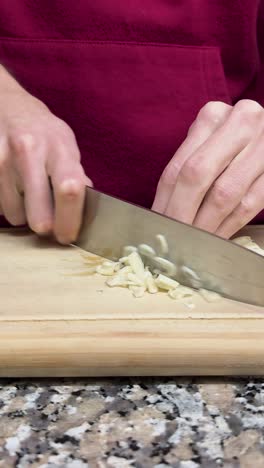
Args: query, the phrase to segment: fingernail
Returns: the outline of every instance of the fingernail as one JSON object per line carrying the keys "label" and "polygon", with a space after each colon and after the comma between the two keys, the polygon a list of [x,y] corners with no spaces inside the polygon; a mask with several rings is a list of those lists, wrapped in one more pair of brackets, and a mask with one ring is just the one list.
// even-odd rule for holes
{"label": "fingernail", "polygon": [[59,243],[63,245],[68,245],[74,243],[76,240],[77,235],[68,235],[66,236],[56,235],[56,237]]}
{"label": "fingernail", "polygon": [[52,231],[52,222],[48,221],[44,221],[46,222],[42,222],[36,225],[35,225],[33,230],[39,235],[47,235],[51,233]]}

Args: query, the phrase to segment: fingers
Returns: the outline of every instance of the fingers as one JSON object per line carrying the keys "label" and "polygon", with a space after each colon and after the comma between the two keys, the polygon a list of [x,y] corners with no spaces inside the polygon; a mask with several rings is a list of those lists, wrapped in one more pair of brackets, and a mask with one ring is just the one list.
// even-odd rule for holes
{"label": "fingers", "polygon": [[[169,201],[172,195],[177,178],[183,166],[188,159],[223,123],[231,111],[232,107],[220,102],[214,102],[212,103],[208,103],[199,113],[196,119],[190,128],[187,137],[174,156],[164,171],[159,182],[155,198],[152,209],[158,212],[162,213],[166,212]],[[169,211],[172,211],[171,206]]]}
{"label": "fingers", "polygon": [[23,199],[16,188],[15,175],[10,162],[8,147],[7,142],[2,139],[0,145],[0,214],[4,215],[5,217],[11,224],[16,226],[25,224],[26,220],[24,207],[23,203]]}
{"label": "fingers", "polygon": [[[85,185],[91,185],[91,181],[86,177],[78,158],[71,153],[71,158],[67,157],[67,153],[66,148],[61,148],[59,154],[53,164],[51,164],[50,176],[54,193],[55,211],[54,232],[58,240],[63,244],[68,244],[74,241],[78,234],[81,224],[85,193]],[[74,151],[77,152],[77,146]]]}
{"label": "fingers", "polygon": [[221,176],[217,179],[208,192],[196,216],[193,224],[200,228],[214,233],[223,222],[233,211],[238,205],[248,191],[253,183],[264,171],[264,137],[257,137],[237,156],[233,160]]}
{"label": "fingers", "polygon": [[22,225],[26,223],[26,218],[23,199],[16,189],[15,180],[12,172],[12,170],[5,171],[4,179],[0,177],[0,197],[1,203],[0,210],[0,214],[3,214],[9,223],[15,226]]}
{"label": "fingers", "polygon": [[91,185],[91,181],[86,177],[80,162],[80,154],[72,131],[64,124],[59,121],[56,136],[45,140],[27,132],[16,136],[12,145],[16,153],[14,160],[22,181],[27,221],[32,230],[39,234],[48,234],[53,232],[60,243],[67,244],[73,242],[77,237],[81,222],[85,191],[85,185]]}
{"label": "fingers", "polygon": [[60,174],[53,178],[53,184],[55,195],[55,220],[54,231],[57,238],[61,243],[66,244],[73,242],[77,237],[81,224],[84,200],[85,192],[85,178],[80,166],[80,164],[77,168],[77,164],[73,164],[72,169],[70,173]]}
{"label": "fingers", "polygon": [[28,171],[24,187],[24,197],[27,220],[28,224],[33,231],[40,235],[46,235],[51,233],[53,229],[53,203],[47,175],[44,166],[40,166],[37,164],[33,164]]}
{"label": "fingers", "polygon": [[247,146],[256,131],[256,128],[262,108],[257,104],[247,110],[247,116],[245,117],[244,103],[232,110],[224,122],[188,159],[183,166],[178,176],[173,193],[171,197],[165,214],[187,223],[192,224],[207,192],[215,181],[229,165],[234,158]]}
{"label": "fingers", "polygon": [[219,227],[216,231],[216,234],[220,236],[228,239],[237,232],[248,223],[263,209],[264,205],[264,176],[263,174],[258,178],[257,178],[251,186],[249,190],[234,210],[224,221]]}
{"label": "fingers", "polygon": [[24,200],[27,222],[31,229],[39,235],[45,235],[52,232],[53,224],[53,205],[50,187],[45,167],[45,160],[47,151],[47,147],[37,138],[30,134],[16,135],[15,145],[16,155],[14,159],[22,181],[24,196]]}
{"label": "fingers", "polygon": [[[52,114],[45,104],[22,89],[18,92],[12,88],[8,90],[7,106],[0,115],[0,198],[1,210],[12,224],[16,224],[26,220],[33,231],[39,234],[47,234],[53,232],[61,242],[66,243],[72,242],[77,235],[81,220],[85,189],[85,184],[92,185],[85,175],[80,162],[80,155],[74,133],[66,123]],[[1,148],[2,134],[6,140],[4,153]]]}

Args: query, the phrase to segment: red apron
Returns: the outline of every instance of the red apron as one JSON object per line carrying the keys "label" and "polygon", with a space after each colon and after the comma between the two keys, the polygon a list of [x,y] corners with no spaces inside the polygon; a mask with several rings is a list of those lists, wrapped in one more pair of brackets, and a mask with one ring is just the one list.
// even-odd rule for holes
{"label": "red apron", "polygon": [[75,132],[82,156],[82,163],[88,176],[93,180],[96,188],[147,207],[151,206],[159,178],[164,168],[186,136],[187,130],[202,106],[209,101],[217,99],[231,104],[247,94],[264,102],[264,95],[256,96],[257,85],[254,80],[261,74],[260,58],[255,38],[256,20],[259,13],[257,0],[207,2],[206,0],[184,0],[180,1],[162,0],[54,0],[50,2],[43,0],[0,0],[0,60],[28,91],[45,102],[53,113],[66,121]]}

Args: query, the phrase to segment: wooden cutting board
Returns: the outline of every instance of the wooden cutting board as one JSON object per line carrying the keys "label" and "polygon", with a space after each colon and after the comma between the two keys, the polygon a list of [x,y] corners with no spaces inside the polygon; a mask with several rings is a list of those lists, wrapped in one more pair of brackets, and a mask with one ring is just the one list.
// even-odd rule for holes
{"label": "wooden cutting board", "polygon": [[[120,288],[107,288],[102,277],[84,275],[86,269],[82,252],[75,247],[62,247],[37,237],[25,230],[1,230],[0,238],[0,376],[104,376],[127,375],[227,375],[264,374],[264,309],[223,299],[216,303],[209,303],[197,295],[194,300],[195,308],[191,309],[178,301],[174,301],[165,294],[147,295],[139,299],[132,297],[130,291]],[[251,235],[260,245],[264,246],[264,227],[248,227],[242,233]]]}

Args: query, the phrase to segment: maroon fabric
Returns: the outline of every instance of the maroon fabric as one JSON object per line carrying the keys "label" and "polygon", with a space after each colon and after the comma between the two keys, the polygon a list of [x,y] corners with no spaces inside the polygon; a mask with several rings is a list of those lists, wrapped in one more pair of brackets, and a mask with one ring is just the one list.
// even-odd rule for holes
{"label": "maroon fabric", "polygon": [[[66,121],[75,132],[82,156],[82,162],[86,172],[94,182],[96,188],[147,207],[151,206],[158,180],[164,168],[186,136],[187,130],[202,106],[210,100],[220,100],[231,104],[244,97],[256,99],[264,106],[264,0],[234,0],[230,2],[223,0],[181,0],[176,2],[171,0],[77,0],[54,0],[50,2],[43,0],[0,0],[0,62],[24,85],[27,90],[44,101],[55,114]],[[264,220],[264,213],[258,219]]]}

